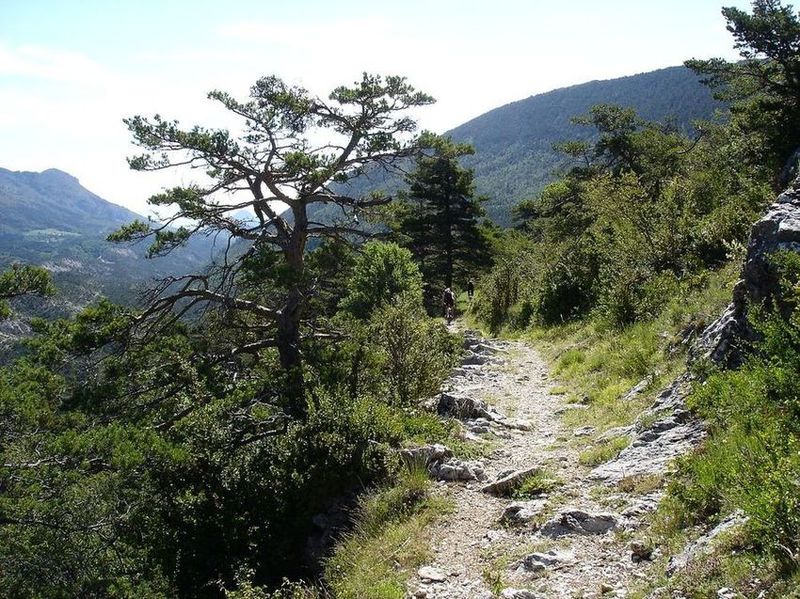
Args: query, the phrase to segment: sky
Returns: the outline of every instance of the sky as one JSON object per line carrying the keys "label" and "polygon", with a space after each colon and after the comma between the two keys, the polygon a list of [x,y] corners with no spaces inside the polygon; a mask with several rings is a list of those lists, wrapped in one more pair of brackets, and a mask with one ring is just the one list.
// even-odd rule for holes
{"label": "sky", "polygon": [[121,119],[127,116],[160,114],[188,125],[229,126],[224,109],[205,98],[208,91],[218,88],[244,98],[255,79],[272,73],[324,96],[339,84],[355,82],[362,72],[405,75],[413,86],[433,95],[438,102],[417,114],[421,127],[441,133],[498,106],[557,88],[593,80],[613,78],[680,64],[687,58],[736,57],[720,11],[721,5],[749,8],[746,0],[393,0],[191,0],[0,0],[0,167],[15,170],[61,169],[77,177],[86,188],[109,200],[147,215],[146,198],[163,188],[187,182],[188,173],[138,173],[129,170],[125,158],[137,152]]}

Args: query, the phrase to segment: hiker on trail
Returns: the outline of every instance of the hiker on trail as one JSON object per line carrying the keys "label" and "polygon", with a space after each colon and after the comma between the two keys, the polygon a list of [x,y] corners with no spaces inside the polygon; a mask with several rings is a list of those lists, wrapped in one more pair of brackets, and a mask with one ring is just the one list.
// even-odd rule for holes
{"label": "hiker on trail", "polygon": [[467,291],[468,297],[470,301],[473,299],[474,291],[474,280],[470,279],[467,284]]}
{"label": "hiker on trail", "polygon": [[450,287],[446,287],[443,293],[442,299],[444,307],[445,316],[449,324],[453,320],[454,316],[455,303],[455,299],[454,294]]}

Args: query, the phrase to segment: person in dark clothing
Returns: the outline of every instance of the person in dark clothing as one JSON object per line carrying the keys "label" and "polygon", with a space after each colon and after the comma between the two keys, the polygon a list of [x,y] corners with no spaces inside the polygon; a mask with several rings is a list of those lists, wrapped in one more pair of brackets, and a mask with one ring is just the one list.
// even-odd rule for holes
{"label": "person in dark clothing", "polygon": [[449,324],[453,320],[454,316],[455,308],[455,297],[453,292],[448,286],[443,293],[442,299],[444,307],[445,316]]}
{"label": "person in dark clothing", "polygon": [[473,299],[474,291],[474,280],[470,279],[467,284],[467,291],[468,297],[470,301]]}

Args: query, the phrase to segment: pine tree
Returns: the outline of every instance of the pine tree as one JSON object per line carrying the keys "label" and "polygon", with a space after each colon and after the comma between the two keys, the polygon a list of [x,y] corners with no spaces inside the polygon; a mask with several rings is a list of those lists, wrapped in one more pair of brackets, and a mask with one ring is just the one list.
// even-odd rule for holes
{"label": "pine tree", "polygon": [[403,212],[394,228],[401,242],[410,249],[419,263],[426,282],[427,300],[434,303],[443,287],[452,287],[456,280],[465,282],[475,268],[487,265],[489,258],[488,246],[479,221],[485,215],[480,200],[474,196],[474,175],[472,170],[464,168],[459,164],[459,158],[475,153],[469,144],[454,144],[451,139],[427,134],[424,141],[427,150],[416,159],[416,170],[406,178],[409,190],[402,207]]}
{"label": "pine tree", "polygon": [[[393,201],[391,196],[352,197],[339,192],[333,184],[343,184],[369,170],[389,169],[418,152],[415,120],[407,114],[410,109],[433,103],[433,98],[412,88],[403,77],[366,74],[352,86],[338,86],[325,100],[273,76],[260,78],[252,88],[249,99],[242,102],[219,90],[208,95],[242,120],[242,133],[196,126],[185,130],[175,121],[137,116],[124,120],[143,153],[128,159],[132,170],[151,171],[194,169],[205,174],[198,183],[172,188],[147,200],[152,206],[170,206],[174,214],[164,223],[133,222],[108,237],[113,241],[154,240],[148,252],[153,256],[167,253],[196,235],[218,235],[229,240],[225,254],[206,272],[163,280],[149,293],[147,308],[136,324],[143,331],[153,332],[196,307],[215,309],[243,328],[228,352],[229,356],[252,355],[275,348],[287,378],[286,392],[292,399],[294,414],[304,419],[306,407],[303,372],[303,343],[331,336],[317,327],[309,304],[316,291],[306,266],[308,243],[313,240],[369,236],[353,224],[360,214]],[[309,209],[322,204],[337,205],[348,218],[344,223],[315,222]],[[249,222],[238,217],[244,211],[251,211],[255,218]],[[283,213],[277,206],[289,206]],[[242,255],[233,255],[246,246]]]}
{"label": "pine tree", "polygon": [[34,295],[45,296],[52,295],[55,291],[49,272],[42,267],[12,264],[8,269],[0,273],[0,322],[11,315],[11,309],[8,300],[25,295]]}
{"label": "pine tree", "polygon": [[735,40],[734,47],[739,53],[741,59],[733,62],[718,58],[686,61],[685,65],[703,77],[702,81],[714,89],[716,98],[730,104],[734,124],[746,136],[750,163],[756,166],[768,166],[776,175],[784,166],[787,159],[796,152],[800,135],[800,13],[791,5],[785,5],[779,0],[752,0],[752,14],[735,7],[726,7],[721,10],[729,30]]}

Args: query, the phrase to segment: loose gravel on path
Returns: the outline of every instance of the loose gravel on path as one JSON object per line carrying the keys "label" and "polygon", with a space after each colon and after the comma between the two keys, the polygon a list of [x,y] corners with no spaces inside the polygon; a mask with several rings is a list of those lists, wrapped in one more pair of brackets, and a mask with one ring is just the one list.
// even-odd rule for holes
{"label": "loose gravel on path", "polygon": [[[433,558],[422,574],[436,573],[435,580],[417,575],[409,583],[409,597],[482,599],[498,596],[521,599],[528,597],[624,597],[637,580],[646,577],[649,562],[631,553],[631,539],[635,539],[640,517],[657,505],[658,491],[645,496],[630,495],[589,477],[590,468],[579,464],[581,438],[592,435],[591,423],[578,430],[565,427],[559,414],[582,406],[568,403],[564,394],[551,393],[555,386],[546,363],[530,345],[520,341],[481,340],[474,332],[465,331],[467,353],[466,364],[455,370],[443,391],[483,401],[508,418],[504,421],[465,421],[467,437],[486,452],[480,460],[488,480],[464,482],[439,482],[435,491],[451,499],[455,510],[435,524],[431,531]],[[546,492],[529,498],[499,497],[481,491],[481,487],[512,470],[522,470],[537,466],[558,483]]]}

